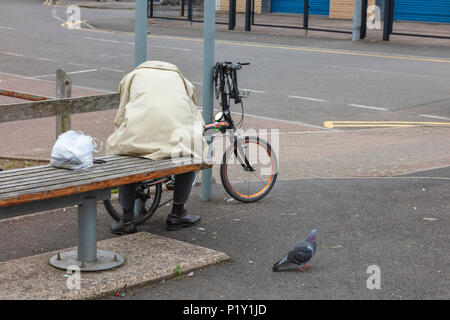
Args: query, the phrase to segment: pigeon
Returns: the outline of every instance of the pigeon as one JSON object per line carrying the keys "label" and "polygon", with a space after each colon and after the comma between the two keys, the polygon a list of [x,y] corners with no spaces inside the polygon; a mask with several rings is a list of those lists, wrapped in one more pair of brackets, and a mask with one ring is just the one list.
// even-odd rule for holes
{"label": "pigeon", "polygon": [[300,242],[280,260],[274,264],[272,270],[275,271],[281,271],[284,269],[290,269],[290,267],[297,266],[297,271],[306,271],[302,266],[309,267],[309,264],[305,264],[312,258],[315,253],[317,245],[316,240],[316,234],[317,232],[314,228],[310,233],[308,237],[304,240]]}

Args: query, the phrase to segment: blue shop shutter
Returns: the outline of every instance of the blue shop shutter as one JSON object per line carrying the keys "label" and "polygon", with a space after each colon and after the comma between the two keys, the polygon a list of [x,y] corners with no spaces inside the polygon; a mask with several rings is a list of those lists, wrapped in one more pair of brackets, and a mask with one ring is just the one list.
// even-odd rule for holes
{"label": "blue shop shutter", "polygon": [[[272,12],[287,13],[296,13],[300,14],[304,13],[304,0],[272,0]],[[325,15],[329,15],[329,11],[330,1],[328,0],[309,0],[309,14]]]}
{"label": "blue shop shutter", "polygon": [[309,3],[309,14],[324,15],[329,15],[330,0],[310,0]]}
{"label": "blue shop shutter", "polygon": [[302,0],[272,0],[272,12],[285,13],[303,13],[304,9],[304,1]]}
{"label": "blue shop shutter", "polygon": [[433,22],[450,23],[450,0],[394,0],[394,20],[413,21]]}

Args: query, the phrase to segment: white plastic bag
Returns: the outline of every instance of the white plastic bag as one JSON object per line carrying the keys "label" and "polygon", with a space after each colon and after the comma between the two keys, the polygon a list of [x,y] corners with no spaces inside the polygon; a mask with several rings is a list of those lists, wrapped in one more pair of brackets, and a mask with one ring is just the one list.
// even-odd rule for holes
{"label": "white plastic bag", "polygon": [[[98,139],[85,135],[81,132],[72,130],[69,130],[58,137],[52,150],[50,164],[55,167],[75,170],[86,169],[93,166],[93,152],[99,152],[102,147],[102,142]],[[96,140],[101,142],[101,144],[98,150]]]}

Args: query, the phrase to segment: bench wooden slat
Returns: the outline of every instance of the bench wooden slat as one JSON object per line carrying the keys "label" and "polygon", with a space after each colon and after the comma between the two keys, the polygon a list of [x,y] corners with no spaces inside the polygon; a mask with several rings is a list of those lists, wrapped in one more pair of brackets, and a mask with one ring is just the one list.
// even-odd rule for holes
{"label": "bench wooden slat", "polygon": [[31,184],[38,180],[40,182],[47,181],[51,179],[59,179],[70,178],[76,176],[78,177],[87,175],[91,175],[97,172],[100,172],[104,170],[111,171],[116,170],[120,170],[127,167],[131,167],[143,165],[146,165],[148,158],[139,162],[133,161],[129,159],[123,159],[117,161],[109,162],[102,164],[96,164],[86,170],[74,170],[55,168],[48,165],[48,170],[43,170],[18,176],[0,178],[0,194],[2,190],[18,184],[22,186]]}
{"label": "bench wooden slat", "polygon": [[[134,168],[130,170],[109,171],[97,172],[96,176],[83,179],[76,179],[73,181],[54,184],[44,186],[40,185],[6,193],[0,194],[0,206],[9,206],[28,202],[38,200],[64,196],[95,190],[110,188],[125,184],[172,175],[208,168],[212,166],[204,163],[195,163],[189,158],[181,158],[170,160],[157,161],[141,158],[131,157],[135,161],[142,162],[143,159],[146,164],[138,169]],[[123,159],[123,155],[118,157]],[[58,170],[66,170],[64,169],[55,169]]]}
{"label": "bench wooden slat", "polygon": [[[113,175],[119,173],[134,171],[142,169],[149,170],[158,170],[179,165],[179,163],[184,163],[187,161],[185,160],[174,159],[174,161],[170,160],[154,161],[148,159],[144,159],[133,163],[123,163],[113,167],[110,167],[106,164],[102,164],[96,165],[97,169],[93,167],[86,170],[76,170],[78,171],[56,168],[48,173],[50,176],[47,180],[45,176],[39,176],[38,179],[33,179],[31,183],[22,184],[20,179],[16,180],[16,179],[9,181],[14,183],[8,183],[8,187],[0,185],[0,195],[14,191],[26,190],[31,188],[56,185],[62,183],[67,183],[77,181],[82,181],[107,175]],[[59,172],[65,174],[61,177],[52,179],[52,174]]]}
{"label": "bench wooden slat", "polygon": [[[44,164],[46,165],[42,165],[30,167],[16,169],[12,169],[3,171],[0,172],[0,181],[7,179],[10,179],[10,177],[27,175],[36,172],[43,172],[48,171],[53,169],[55,168],[51,166],[48,164]],[[102,157],[94,158],[97,159],[104,159],[108,161],[108,163],[114,162],[117,161],[123,161],[127,158],[134,158],[136,157],[126,156],[104,156]]]}
{"label": "bench wooden slat", "polygon": [[89,182],[82,182],[61,184],[50,188],[41,188],[29,190],[26,192],[15,192],[7,194],[3,194],[0,198],[0,206],[5,206],[16,205],[32,201],[40,200],[70,195],[90,191],[115,187],[115,186],[137,182],[171,175],[175,175],[183,173],[205,169],[212,166],[204,163],[198,164],[190,163],[192,164],[182,164],[168,168],[155,171],[155,170],[142,169],[131,174],[118,174],[109,176],[104,176],[94,179],[89,180]]}
{"label": "bench wooden slat", "polygon": [[109,170],[90,170],[76,171],[76,173],[66,173],[67,169],[61,169],[57,171],[50,171],[43,175],[39,175],[35,177],[30,177],[26,179],[7,181],[0,183],[0,194],[10,192],[8,191],[15,190],[26,189],[32,187],[56,184],[60,183],[87,179],[98,176],[111,174],[115,172],[128,172],[142,168],[142,164],[118,164]]}
{"label": "bench wooden slat", "polygon": [[[26,194],[39,192],[46,191],[51,191],[55,189],[59,189],[70,186],[78,186],[87,185],[101,181],[121,177],[126,177],[130,175],[141,174],[156,172],[158,173],[167,170],[175,170],[178,168],[183,167],[183,165],[169,168],[167,167],[156,167],[151,169],[145,168],[137,170],[133,170],[113,173],[106,173],[92,177],[77,180],[69,181],[64,181],[59,183],[47,184],[38,184],[25,189],[15,190],[11,190],[8,192],[0,194],[0,201],[4,198],[8,198],[12,196],[21,196]],[[118,185],[110,186],[111,187],[115,187]]]}

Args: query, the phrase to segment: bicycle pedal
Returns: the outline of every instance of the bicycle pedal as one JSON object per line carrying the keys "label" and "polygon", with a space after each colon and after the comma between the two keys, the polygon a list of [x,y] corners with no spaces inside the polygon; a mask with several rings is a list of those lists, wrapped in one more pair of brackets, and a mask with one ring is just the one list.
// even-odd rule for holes
{"label": "bicycle pedal", "polygon": [[168,190],[174,190],[175,186],[175,181],[171,180],[173,181],[166,182],[165,185]]}

